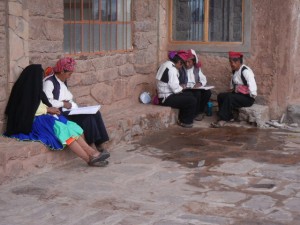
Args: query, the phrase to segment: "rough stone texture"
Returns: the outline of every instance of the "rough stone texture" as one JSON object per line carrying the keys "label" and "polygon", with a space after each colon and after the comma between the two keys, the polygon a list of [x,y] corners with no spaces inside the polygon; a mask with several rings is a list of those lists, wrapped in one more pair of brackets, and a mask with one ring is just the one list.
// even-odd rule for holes
{"label": "rough stone texture", "polygon": [[1,1],[0,4],[0,82],[0,107],[1,105],[0,114],[0,132],[4,131],[3,130],[4,120],[4,107],[6,103],[8,96],[7,91],[8,93],[7,86],[7,82],[8,78],[7,73],[7,68],[8,64],[7,57],[7,37],[6,39],[7,32],[6,28],[7,18],[7,5],[6,1]]}
{"label": "rough stone texture", "polygon": [[287,109],[287,118],[288,122],[295,123],[296,123],[300,124],[300,106],[299,104],[297,105],[289,105]]}
{"label": "rough stone texture", "polygon": [[250,107],[244,107],[239,109],[239,120],[244,121],[246,121],[250,123],[256,124],[257,127],[263,127],[268,120],[269,122],[270,118],[269,107],[267,106],[255,104],[254,104]]}
{"label": "rough stone texture", "polygon": [[[34,164],[40,172],[32,175],[0,184],[0,225],[52,225],[56,224],[73,225],[97,225],[101,224],[118,225],[298,225],[300,216],[299,176],[300,168],[299,134],[296,138],[289,132],[258,129],[232,128],[213,129],[208,127],[210,118],[206,117],[204,121],[197,122],[192,130],[175,126],[145,135],[130,142],[120,142],[111,149],[110,164],[105,168],[90,168],[79,159],[75,159],[64,165],[48,170],[43,166],[45,159],[36,157]],[[20,157],[15,159],[16,154],[8,154],[0,148],[0,152],[11,158],[9,168],[12,173],[21,173],[23,164],[29,157],[17,150]],[[258,184],[275,184],[269,191],[259,188]],[[293,151],[285,150],[285,145],[290,142],[294,143]],[[38,157],[37,144],[29,152]],[[207,162],[199,168],[197,162],[203,159]],[[238,175],[231,175],[236,165],[239,171]],[[296,179],[286,179],[288,173]],[[0,178],[3,173],[0,160]],[[290,190],[290,193],[281,194],[285,190]],[[60,152],[52,155],[61,155],[66,153]],[[232,170],[228,170],[229,164],[231,162]],[[211,168],[219,168],[213,172]]]}

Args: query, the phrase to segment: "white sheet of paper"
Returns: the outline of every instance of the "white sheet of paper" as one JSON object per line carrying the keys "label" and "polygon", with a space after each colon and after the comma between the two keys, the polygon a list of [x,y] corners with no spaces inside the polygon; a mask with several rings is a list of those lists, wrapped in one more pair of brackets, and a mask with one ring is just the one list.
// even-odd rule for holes
{"label": "white sheet of paper", "polygon": [[85,114],[94,114],[98,112],[101,107],[100,105],[95,105],[95,106],[79,107],[80,108],[71,109],[69,115]]}
{"label": "white sheet of paper", "polygon": [[215,86],[202,86],[197,89],[202,89],[207,90],[215,88]]}

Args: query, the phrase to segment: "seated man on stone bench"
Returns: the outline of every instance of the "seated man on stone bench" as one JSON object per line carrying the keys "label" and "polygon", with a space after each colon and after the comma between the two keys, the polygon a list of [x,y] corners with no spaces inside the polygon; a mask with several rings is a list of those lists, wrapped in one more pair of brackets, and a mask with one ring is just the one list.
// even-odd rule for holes
{"label": "seated man on stone bench", "polygon": [[252,106],[254,102],[257,95],[257,87],[254,74],[252,70],[247,66],[243,64],[243,54],[238,52],[229,52],[229,61],[232,71],[232,78],[230,84],[230,90],[232,91],[218,94],[217,98],[219,111],[218,112],[218,121],[211,123],[211,127],[216,128],[221,127],[225,125],[227,121],[233,120],[233,110],[239,108],[244,107],[248,107]]}

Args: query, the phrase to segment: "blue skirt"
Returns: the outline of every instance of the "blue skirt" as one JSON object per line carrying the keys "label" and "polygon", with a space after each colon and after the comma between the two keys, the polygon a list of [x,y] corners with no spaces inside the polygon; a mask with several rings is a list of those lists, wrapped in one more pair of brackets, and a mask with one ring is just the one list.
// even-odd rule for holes
{"label": "blue skirt", "polygon": [[[68,122],[66,118],[63,116],[57,116],[57,117],[47,114],[44,115],[36,116],[33,123],[32,127],[32,131],[28,134],[23,134],[23,133],[11,135],[9,137],[24,141],[37,141],[41,142],[51,149],[52,150],[62,150],[65,146],[65,145],[59,138],[59,133],[58,135],[56,128],[58,123],[60,125],[58,126],[63,126],[67,127]],[[79,127],[79,131],[78,131],[76,136],[72,133],[72,137],[78,137],[83,133],[82,129],[78,126]],[[81,134],[80,133],[80,128],[81,130]],[[67,129],[63,129],[61,130],[65,130]]]}

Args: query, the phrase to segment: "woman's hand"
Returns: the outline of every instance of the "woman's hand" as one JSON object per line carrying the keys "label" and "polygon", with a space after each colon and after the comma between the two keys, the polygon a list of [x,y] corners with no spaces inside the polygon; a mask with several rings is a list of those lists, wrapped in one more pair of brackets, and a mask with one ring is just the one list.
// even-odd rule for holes
{"label": "woman's hand", "polygon": [[52,114],[60,115],[60,110],[58,108],[52,107],[48,107],[47,109],[47,113]]}

